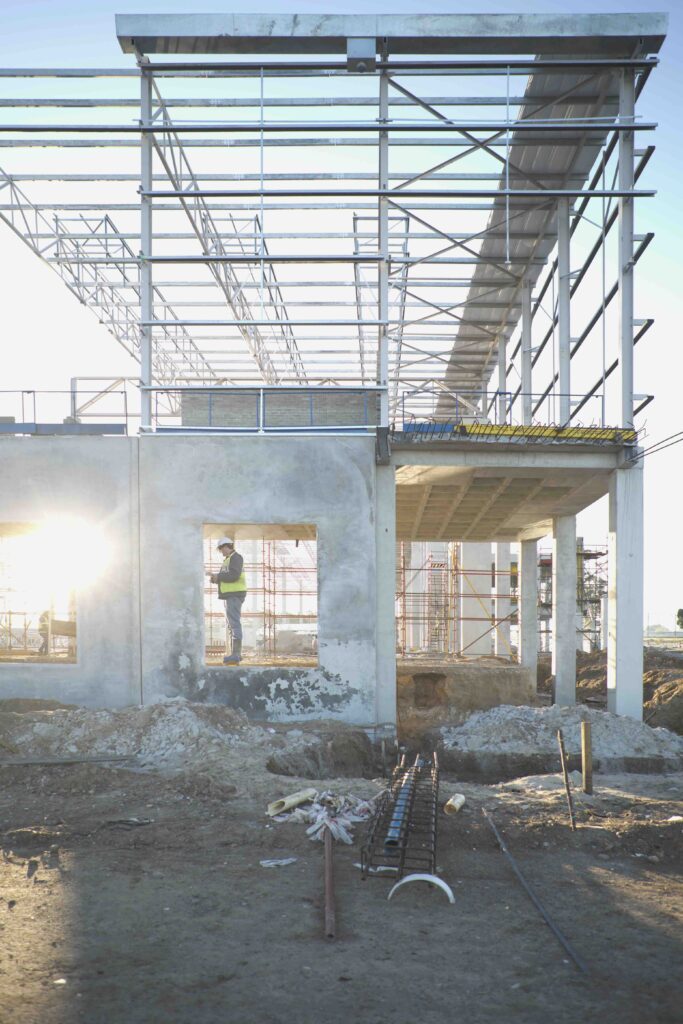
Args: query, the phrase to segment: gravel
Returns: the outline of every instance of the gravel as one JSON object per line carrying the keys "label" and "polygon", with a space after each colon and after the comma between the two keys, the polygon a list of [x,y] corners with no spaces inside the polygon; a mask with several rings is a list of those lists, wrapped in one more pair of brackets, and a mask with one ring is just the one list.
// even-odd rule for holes
{"label": "gravel", "polygon": [[444,749],[449,750],[529,755],[557,754],[557,729],[562,729],[568,753],[580,752],[580,723],[588,720],[591,724],[593,756],[601,759],[637,757],[657,757],[670,758],[683,757],[683,737],[662,728],[654,728],[632,719],[585,707],[558,707],[538,708],[505,705],[481,712],[475,712],[460,726],[441,728]]}

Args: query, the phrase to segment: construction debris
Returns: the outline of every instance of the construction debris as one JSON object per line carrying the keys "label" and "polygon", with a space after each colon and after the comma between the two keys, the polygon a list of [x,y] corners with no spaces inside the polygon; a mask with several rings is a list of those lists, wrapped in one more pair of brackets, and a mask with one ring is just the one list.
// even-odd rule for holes
{"label": "construction debris", "polygon": [[310,807],[297,806],[290,812],[286,812],[274,816],[273,820],[279,822],[292,821],[309,825],[305,833],[313,840],[323,841],[325,833],[329,831],[335,840],[339,840],[350,846],[353,842],[353,829],[355,824],[365,821],[372,815],[374,808],[373,801],[362,800],[350,795],[340,795],[327,791],[319,794],[314,789]]}
{"label": "construction debris", "polygon": [[269,804],[267,808],[267,814],[272,817],[279,816],[296,807],[302,804],[313,801],[317,795],[317,791],[313,788],[308,788],[274,801]]}
{"label": "construction debris", "polygon": [[450,797],[444,806],[444,813],[449,815],[458,813],[462,808],[466,801],[464,794],[457,793]]}
{"label": "construction debris", "polygon": [[651,727],[630,718],[580,706],[564,707],[554,706],[543,708],[504,705],[482,712],[474,712],[462,725],[441,727],[440,731],[444,749],[468,752],[487,752],[527,755],[548,755],[556,758],[556,730],[562,729],[568,751],[578,754],[581,748],[580,729],[582,721],[590,721],[592,728],[592,745],[594,758],[604,761],[641,757],[664,758],[683,762],[683,738],[665,729]]}

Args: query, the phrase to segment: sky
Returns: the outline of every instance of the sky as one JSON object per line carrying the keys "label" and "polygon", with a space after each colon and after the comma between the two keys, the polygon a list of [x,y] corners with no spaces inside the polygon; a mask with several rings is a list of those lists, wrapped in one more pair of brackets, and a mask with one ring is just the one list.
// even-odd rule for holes
{"label": "sky", "polygon": [[[683,221],[680,180],[683,157],[680,127],[680,106],[683,93],[683,5],[670,3],[653,5],[670,16],[669,35],[660,55],[661,66],[652,74],[637,108],[641,117],[658,122],[655,140],[657,149],[642,185],[658,190],[655,200],[641,200],[636,231],[654,230],[656,239],[638,265],[636,276],[635,318],[656,317],[656,323],[636,351],[636,391],[657,395],[640,422],[648,445],[682,429],[683,344],[680,312],[681,266],[680,243]],[[67,390],[72,376],[136,375],[136,365],[91,313],[72,297],[54,272],[35,257],[4,225],[0,225],[0,292],[2,304],[2,389],[25,388]],[[229,5],[202,0],[194,5],[174,0],[2,0],[3,31],[0,37],[0,67],[130,67],[132,59],[121,52],[114,31],[114,13],[186,12],[198,6],[205,13],[225,11]],[[683,544],[680,538],[683,443],[645,459],[645,622],[673,627],[677,608],[683,607]],[[512,2],[424,3],[396,0],[391,3],[362,2],[335,4],[295,0],[290,3],[251,0],[248,5],[236,2],[234,9],[260,13],[376,13],[551,13],[646,11],[650,4],[628,0],[562,2],[519,0]],[[580,515],[577,528],[587,544],[602,544],[607,536],[607,507],[604,499]],[[7,82],[0,80],[0,95]]]}

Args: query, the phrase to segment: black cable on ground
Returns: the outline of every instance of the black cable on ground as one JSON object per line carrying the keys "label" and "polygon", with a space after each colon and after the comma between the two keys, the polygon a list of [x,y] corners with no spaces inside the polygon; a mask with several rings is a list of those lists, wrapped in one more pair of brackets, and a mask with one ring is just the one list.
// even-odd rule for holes
{"label": "black cable on ground", "polygon": [[491,816],[486,809],[482,807],[482,813],[494,834],[501,850],[508,860],[518,880],[552,932],[580,971],[585,974],[589,973],[589,968],[552,920],[539,899],[525,878],[497,828]]}

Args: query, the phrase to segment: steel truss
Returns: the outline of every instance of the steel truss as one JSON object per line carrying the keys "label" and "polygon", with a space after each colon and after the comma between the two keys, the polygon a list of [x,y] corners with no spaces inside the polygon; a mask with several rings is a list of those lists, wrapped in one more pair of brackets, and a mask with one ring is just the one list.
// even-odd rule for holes
{"label": "steel truss", "polygon": [[[634,396],[633,348],[654,321],[633,318],[633,274],[653,235],[633,235],[633,202],[655,194],[639,185],[654,148],[635,149],[635,136],[657,126],[636,119],[635,103],[656,63],[657,42],[642,43],[636,29],[631,46],[597,36],[583,41],[571,60],[546,39],[541,60],[499,58],[500,42],[482,40],[480,57],[458,56],[455,37],[448,56],[414,40],[424,59],[406,61],[390,36],[377,44],[374,60],[362,72],[350,61],[312,59],[312,51],[291,51],[289,58],[160,60],[140,42],[136,69],[19,69],[1,72],[0,78],[76,79],[85,83],[78,96],[0,96],[0,144],[10,162],[0,176],[0,218],[58,272],[73,294],[90,307],[141,367],[142,429],[156,429],[154,408],[181,419],[183,388],[368,388],[378,397],[380,426],[449,421],[459,416],[502,423],[582,423],[630,427],[651,396]],[[619,235],[616,261],[606,243],[614,228]],[[72,150],[89,163],[75,171],[68,160]],[[54,148],[62,150],[64,169],[50,167]],[[602,285],[596,293],[592,273],[600,265]],[[108,96],[112,78],[121,87]]]}

